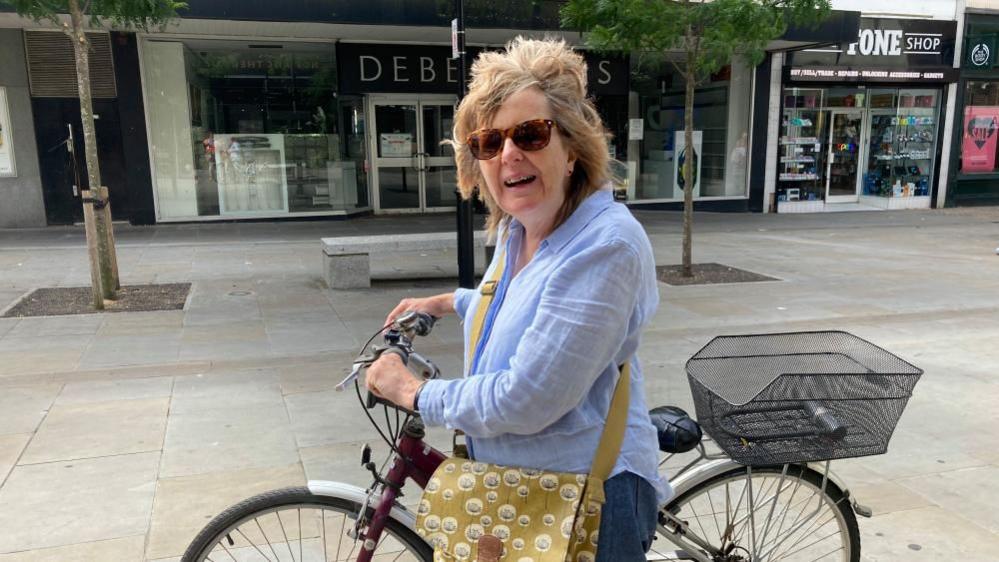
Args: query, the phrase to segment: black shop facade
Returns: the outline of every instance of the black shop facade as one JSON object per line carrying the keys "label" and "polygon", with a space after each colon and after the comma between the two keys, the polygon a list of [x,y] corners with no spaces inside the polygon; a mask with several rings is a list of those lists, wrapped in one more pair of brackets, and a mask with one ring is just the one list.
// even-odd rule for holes
{"label": "black shop facade", "polygon": [[842,209],[844,205],[891,209],[932,207],[938,184],[942,146],[938,139],[945,130],[946,86],[958,80],[957,70],[953,68],[956,32],[955,21],[884,18],[863,18],[856,41],[786,53],[782,77],[781,102],[774,204],[778,212],[815,212]]}

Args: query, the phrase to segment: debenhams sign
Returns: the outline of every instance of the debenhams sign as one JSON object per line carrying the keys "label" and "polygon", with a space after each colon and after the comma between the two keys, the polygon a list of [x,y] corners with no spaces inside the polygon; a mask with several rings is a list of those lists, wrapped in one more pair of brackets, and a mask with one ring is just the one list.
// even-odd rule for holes
{"label": "debenhams sign", "polygon": [[857,41],[841,45],[792,52],[788,56],[787,78],[792,81],[871,81],[904,82],[953,81],[957,74],[953,67],[956,30],[956,22],[948,21],[875,18],[863,18]]}
{"label": "debenhams sign", "polygon": [[[369,44],[341,43],[337,45],[338,76],[341,93],[455,93],[459,76],[458,61],[450,57],[451,49],[446,47],[415,45]],[[588,90],[594,94],[628,94],[629,66],[626,58],[600,55],[588,52],[582,52],[588,64]],[[472,47],[468,49],[468,62],[469,66],[481,49]]]}

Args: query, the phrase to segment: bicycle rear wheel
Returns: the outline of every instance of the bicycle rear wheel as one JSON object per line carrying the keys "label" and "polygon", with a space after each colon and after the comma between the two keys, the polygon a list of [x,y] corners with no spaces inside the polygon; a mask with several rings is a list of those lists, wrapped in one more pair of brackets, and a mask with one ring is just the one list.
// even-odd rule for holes
{"label": "bicycle rear wheel", "polygon": [[[722,562],[860,562],[859,527],[849,501],[838,487],[818,472],[800,464],[770,467],[736,468],[705,481],[670,501],[664,509],[689,525],[690,531],[726,553],[715,559]],[[649,559],[656,560],[656,548],[665,548],[669,543],[668,534],[662,524]]]}
{"label": "bicycle rear wheel", "polygon": [[[271,491],[247,499],[217,515],[197,536],[181,558],[182,562],[230,561],[249,562],[258,560],[275,562],[290,561],[296,562],[323,561],[346,562],[356,560],[363,543],[350,538],[347,533],[353,526],[361,506],[356,502],[343,498],[315,495],[302,486]],[[402,562],[431,562],[432,548],[401,522],[390,518],[371,560],[390,560]]]}

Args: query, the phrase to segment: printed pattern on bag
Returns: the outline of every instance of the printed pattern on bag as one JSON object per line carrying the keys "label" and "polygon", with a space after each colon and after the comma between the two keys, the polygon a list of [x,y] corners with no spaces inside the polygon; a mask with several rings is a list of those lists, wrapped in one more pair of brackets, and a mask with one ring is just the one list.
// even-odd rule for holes
{"label": "printed pattern on bag", "polygon": [[590,500],[587,492],[588,476],[584,474],[561,473],[489,464],[460,458],[449,458],[437,469],[425,488],[417,509],[416,531],[434,547],[434,562],[478,562],[478,539],[491,534],[503,543],[503,551],[498,560],[508,562],[594,562],[596,553],[601,507],[598,502]]}

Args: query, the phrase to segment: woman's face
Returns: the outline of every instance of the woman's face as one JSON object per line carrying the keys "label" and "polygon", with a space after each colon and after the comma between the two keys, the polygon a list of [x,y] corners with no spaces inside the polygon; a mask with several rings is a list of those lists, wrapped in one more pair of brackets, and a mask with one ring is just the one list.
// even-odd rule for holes
{"label": "woman's face", "polygon": [[[533,228],[549,228],[565,198],[571,172],[575,163],[556,125],[552,130],[551,140],[545,148],[535,151],[526,151],[516,146],[510,138],[505,139],[502,150],[490,160],[479,160],[479,166],[490,193],[501,209],[525,225],[529,231]],[[490,128],[507,129],[528,120],[541,119],[555,119],[546,99],[538,88],[528,88],[510,96],[500,108],[490,124],[483,125]]]}

